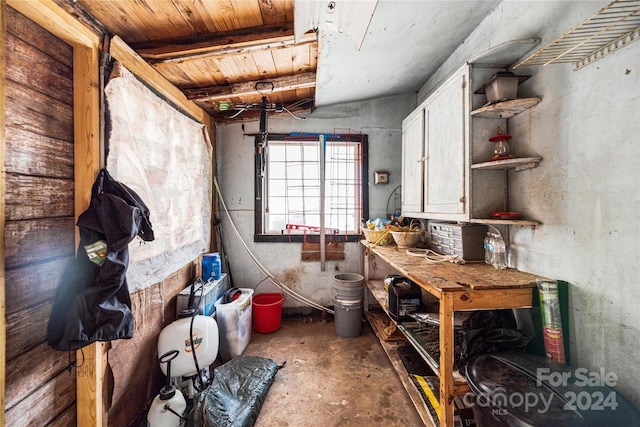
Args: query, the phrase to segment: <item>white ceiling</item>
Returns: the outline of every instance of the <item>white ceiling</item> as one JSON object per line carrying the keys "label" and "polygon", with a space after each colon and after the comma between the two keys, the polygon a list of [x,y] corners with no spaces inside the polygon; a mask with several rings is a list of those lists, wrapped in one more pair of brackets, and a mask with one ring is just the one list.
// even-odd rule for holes
{"label": "white ceiling", "polygon": [[[318,24],[319,40],[319,52],[316,82],[316,106],[363,100],[397,94],[417,91],[425,82],[491,11],[501,1],[497,0],[476,1],[390,0],[379,0],[360,49],[356,50],[356,43],[344,32],[340,33],[331,25]],[[342,0],[335,0],[339,7]]]}

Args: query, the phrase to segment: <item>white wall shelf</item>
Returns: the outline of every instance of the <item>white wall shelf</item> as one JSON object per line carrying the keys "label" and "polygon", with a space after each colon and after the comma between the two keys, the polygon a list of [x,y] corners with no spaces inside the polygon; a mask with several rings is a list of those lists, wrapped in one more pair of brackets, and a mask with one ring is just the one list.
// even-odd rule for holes
{"label": "white wall shelf", "polygon": [[499,219],[485,219],[475,218],[470,220],[470,222],[475,223],[494,225],[510,225],[529,226],[533,227],[541,224],[542,223],[534,220],[518,219],[511,220],[507,219],[503,220]]}
{"label": "white wall shelf", "polygon": [[535,97],[533,98],[521,98],[503,101],[487,105],[472,111],[471,113],[471,117],[508,119],[538,104],[542,99]]}
{"label": "white wall shelf", "polygon": [[493,170],[514,169],[518,171],[537,167],[542,159],[541,157],[525,157],[523,158],[515,158],[500,160],[490,161],[471,165],[471,169],[488,170]]}
{"label": "white wall shelf", "polygon": [[616,0],[611,3],[575,27],[515,65],[513,69],[526,65],[547,65],[555,63],[573,63],[577,70],[623,47],[640,38],[640,0]]}

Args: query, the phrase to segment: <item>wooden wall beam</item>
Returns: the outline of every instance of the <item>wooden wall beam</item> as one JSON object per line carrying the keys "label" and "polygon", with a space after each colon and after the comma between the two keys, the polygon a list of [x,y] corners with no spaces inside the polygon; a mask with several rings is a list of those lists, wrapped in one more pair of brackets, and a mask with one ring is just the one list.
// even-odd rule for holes
{"label": "wooden wall beam", "polygon": [[[140,43],[131,46],[141,57],[157,62],[183,60],[204,55],[215,55],[235,53],[257,49],[274,48],[294,44],[294,35],[293,22],[259,27],[253,27],[209,34],[197,37],[189,37]],[[299,40],[298,45],[317,41],[316,33],[307,33]]]}
{"label": "wooden wall beam", "polygon": [[222,100],[237,96],[259,95],[260,93],[256,88],[256,83],[267,81],[273,83],[274,87],[270,93],[299,89],[315,87],[316,72],[309,72],[304,73],[278,77],[265,80],[247,81],[233,84],[212,86],[204,88],[192,89],[188,89],[184,90],[186,97],[191,100],[203,102],[203,101]]}
{"label": "wooden wall beam", "polygon": [[[101,98],[99,80],[99,51],[97,46],[84,48],[78,47],[74,48],[74,173],[75,195],[75,219],[77,223],[78,216],[87,209],[90,203],[92,186],[102,164],[100,148],[100,102]],[[97,426],[106,426],[108,422],[107,375],[107,350],[106,343],[94,343],[76,352],[76,361],[80,361],[76,372],[77,388],[77,417],[78,425]],[[79,240],[79,231],[76,226],[76,247]]]}
{"label": "wooden wall beam", "polygon": [[6,73],[6,0],[0,0],[0,109],[0,222],[0,266],[0,406],[0,425],[5,425],[5,406],[6,384],[6,324],[5,285],[5,238],[4,234],[5,226],[5,155],[5,148],[6,144],[5,135]]}
{"label": "wooden wall beam", "polygon": [[[217,239],[216,224],[215,224],[217,216],[218,198],[217,192],[213,180],[217,175],[217,164],[216,160],[217,156],[216,151],[217,151],[217,147],[215,135],[215,122],[211,116],[207,115],[204,122],[207,140],[210,144],[211,154],[212,152],[211,161],[211,183],[212,193],[211,191],[212,198],[210,202],[212,207],[211,218],[211,227],[209,253],[218,251],[218,244]],[[201,264],[201,258],[200,256],[198,268],[198,274],[202,275]]]}
{"label": "wooden wall beam", "polygon": [[243,54],[250,54],[257,51],[266,52],[287,48],[294,46],[298,47],[310,44],[317,44],[317,40],[309,38],[302,40],[297,43],[296,44],[293,38],[275,42],[266,42],[258,43],[246,46],[236,46],[232,45],[218,48],[212,48],[208,50],[203,49],[203,52],[187,52],[171,57],[159,59],[145,57],[151,64],[155,65],[159,64],[182,63],[216,57],[217,59],[228,56],[235,56]]}

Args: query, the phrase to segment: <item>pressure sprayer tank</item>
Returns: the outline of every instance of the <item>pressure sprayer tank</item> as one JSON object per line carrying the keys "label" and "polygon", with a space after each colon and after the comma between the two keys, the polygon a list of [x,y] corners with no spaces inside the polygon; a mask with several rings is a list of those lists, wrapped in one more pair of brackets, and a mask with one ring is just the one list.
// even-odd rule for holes
{"label": "pressure sprayer tank", "polygon": [[[217,358],[219,343],[219,334],[217,324],[213,317],[201,315],[192,316],[194,311],[190,309],[180,313],[179,318],[161,331],[158,341],[158,354],[163,354],[174,349],[178,350],[179,354],[171,363],[171,377],[194,376],[197,372],[192,352],[191,339],[192,338],[199,369],[201,370],[212,364]],[[166,366],[161,365],[161,371],[166,375]],[[192,318],[193,318],[193,335],[190,334]]]}
{"label": "pressure sprayer tank", "polygon": [[161,367],[166,365],[167,377],[167,384],[161,390],[158,396],[154,398],[147,415],[147,427],[179,427],[183,425],[183,417],[187,407],[186,401],[182,393],[171,384],[171,362],[178,356],[179,351],[174,349],[162,355],[159,359]]}

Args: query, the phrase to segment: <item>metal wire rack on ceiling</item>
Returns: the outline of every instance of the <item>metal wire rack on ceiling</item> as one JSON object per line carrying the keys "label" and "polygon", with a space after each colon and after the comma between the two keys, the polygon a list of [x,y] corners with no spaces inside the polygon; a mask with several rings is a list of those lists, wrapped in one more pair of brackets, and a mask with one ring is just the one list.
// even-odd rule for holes
{"label": "metal wire rack on ceiling", "polygon": [[611,3],[578,25],[555,40],[512,67],[514,69],[526,65],[547,65],[555,63],[573,63],[577,70],[623,47],[640,38],[640,0],[616,0]]}

